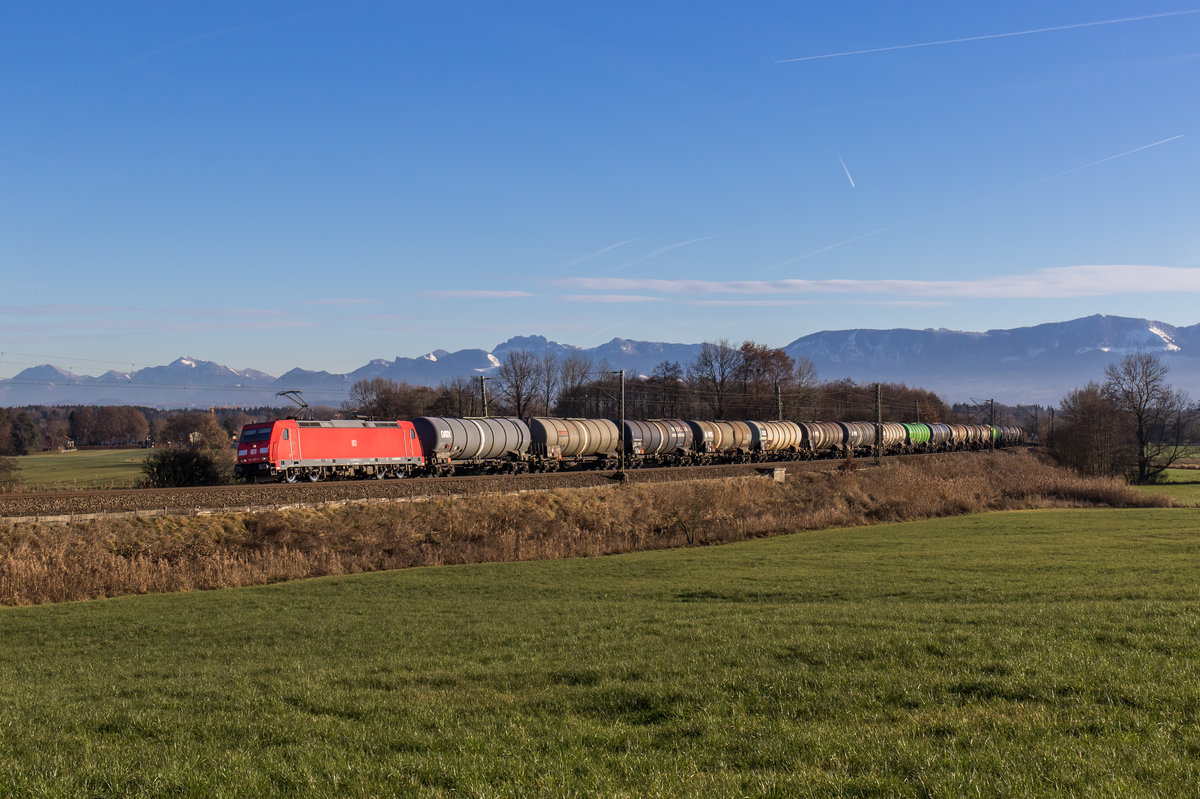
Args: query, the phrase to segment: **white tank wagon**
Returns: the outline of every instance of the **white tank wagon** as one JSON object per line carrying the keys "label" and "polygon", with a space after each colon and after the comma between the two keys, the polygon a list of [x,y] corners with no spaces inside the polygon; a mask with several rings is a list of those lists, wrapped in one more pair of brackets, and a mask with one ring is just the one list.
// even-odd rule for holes
{"label": "white tank wagon", "polygon": [[803,432],[797,423],[788,421],[747,421],[743,422],[751,429],[751,450],[758,454],[779,459],[783,456],[794,456],[800,453]]}
{"label": "white tank wagon", "polygon": [[540,417],[534,417],[529,420],[531,439],[530,453],[538,462],[541,467],[551,471],[572,466],[596,465],[602,468],[610,468],[617,463],[620,432],[615,422],[607,419]]}
{"label": "white tank wagon", "polygon": [[880,439],[882,448],[886,452],[902,452],[908,447],[908,431],[903,424],[895,422],[885,422],[880,425]]}

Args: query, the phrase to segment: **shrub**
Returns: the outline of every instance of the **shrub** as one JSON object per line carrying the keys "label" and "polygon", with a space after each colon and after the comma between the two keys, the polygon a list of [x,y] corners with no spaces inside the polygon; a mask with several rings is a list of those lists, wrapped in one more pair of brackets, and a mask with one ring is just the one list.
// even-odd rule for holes
{"label": "shrub", "polygon": [[0,457],[0,493],[11,492],[20,486],[22,482],[20,475],[19,469],[15,461],[9,458]]}
{"label": "shrub", "polygon": [[226,484],[231,481],[232,473],[228,457],[222,457],[223,453],[212,448],[181,445],[173,445],[156,450],[145,459],[142,466],[143,475],[142,484],[146,487],[159,488]]}

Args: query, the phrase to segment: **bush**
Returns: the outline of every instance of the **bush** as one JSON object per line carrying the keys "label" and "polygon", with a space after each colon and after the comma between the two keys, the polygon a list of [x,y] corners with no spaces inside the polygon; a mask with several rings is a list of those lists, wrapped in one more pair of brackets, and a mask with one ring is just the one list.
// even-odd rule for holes
{"label": "bush", "polygon": [[176,445],[158,449],[145,459],[142,466],[143,475],[142,486],[160,488],[205,485],[219,485],[231,482],[232,474],[229,459],[222,451],[210,448]]}
{"label": "bush", "polygon": [[0,493],[12,491],[21,485],[21,479],[19,470],[15,461],[9,458],[0,457]]}

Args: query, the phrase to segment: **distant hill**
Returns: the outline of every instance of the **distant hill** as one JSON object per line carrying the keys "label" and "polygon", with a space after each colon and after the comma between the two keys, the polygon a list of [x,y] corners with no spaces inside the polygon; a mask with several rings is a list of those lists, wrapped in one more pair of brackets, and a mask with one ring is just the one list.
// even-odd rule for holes
{"label": "distant hill", "polygon": [[[847,377],[859,382],[900,382],[929,389],[952,401],[993,398],[1003,402],[1057,403],[1066,392],[1091,380],[1102,381],[1104,366],[1131,352],[1159,353],[1171,368],[1171,381],[1195,395],[1200,395],[1200,325],[1178,327],[1152,320],[1098,315],[1074,320],[1015,329],[980,332],[899,329],[823,331],[799,338],[783,347],[790,355],[810,357],[823,381]],[[167,365],[84,377],[49,364],[32,367],[0,383],[0,405],[53,404],[133,404],[162,407],[284,404],[273,395],[279,390],[301,390],[311,404],[339,405],[357,380],[378,377],[431,386],[453,378],[493,374],[507,351],[527,349],[539,355],[550,351],[562,358],[580,354],[594,364],[646,375],[665,359],[685,365],[695,358],[702,345],[614,339],[597,347],[581,348],[534,336],[519,336],[500,343],[492,349],[435,350],[422,356],[372,360],[350,373],[340,374],[296,368],[277,378],[253,369],[241,370],[193,357],[182,357]]]}

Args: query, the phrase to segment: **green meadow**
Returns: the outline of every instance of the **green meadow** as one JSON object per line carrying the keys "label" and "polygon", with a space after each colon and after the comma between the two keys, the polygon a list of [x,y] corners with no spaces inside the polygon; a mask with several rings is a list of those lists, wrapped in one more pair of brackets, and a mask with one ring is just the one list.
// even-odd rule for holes
{"label": "green meadow", "polygon": [[1176,502],[1185,505],[1200,505],[1200,470],[1190,469],[1172,468],[1165,471],[1160,482],[1142,486],[1131,486],[1136,490],[1148,493],[1162,495],[1169,497]]}
{"label": "green meadow", "polygon": [[30,490],[76,490],[106,488],[130,488],[135,486],[141,476],[141,465],[150,449],[100,449],[94,450],[52,451],[16,457],[23,488]]}
{"label": "green meadow", "polygon": [[251,588],[0,609],[0,795],[45,796],[835,796],[1195,796],[1200,778],[1200,509],[1021,511],[808,533],[723,546],[573,560],[414,569]]}

